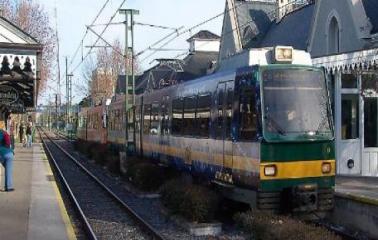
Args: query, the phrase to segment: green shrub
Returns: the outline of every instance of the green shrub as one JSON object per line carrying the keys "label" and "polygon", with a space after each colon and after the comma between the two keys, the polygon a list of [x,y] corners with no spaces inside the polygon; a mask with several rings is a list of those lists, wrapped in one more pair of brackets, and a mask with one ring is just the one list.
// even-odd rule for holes
{"label": "green shrub", "polygon": [[275,215],[271,213],[264,212],[257,210],[253,210],[245,213],[240,213],[235,215],[235,220],[244,230],[253,235],[253,238],[257,240],[278,240],[282,239],[293,240],[341,240],[341,238],[337,236],[333,233],[324,228],[315,226],[311,224],[307,224],[301,221],[290,218],[285,216],[281,216]]}
{"label": "green shrub", "polygon": [[175,179],[167,182],[161,187],[161,191],[160,191],[162,199],[163,204],[173,213],[176,214],[180,214],[181,210],[181,205],[184,200],[185,202],[185,192],[188,186],[182,179]]}
{"label": "green shrub", "polygon": [[163,204],[173,213],[181,215],[187,219],[191,221],[200,222],[207,222],[213,220],[215,213],[218,209],[219,205],[219,196],[213,191],[205,187],[199,185],[195,185],[181,179],[177,180],[172,180],[163,185],[161,192]]}
{"label": "green shrub", "polygon": [[107,159],[106,158],[106,145],[104,144],[94,143],[91,149],[91,156],[96,163],[102,165],[104,165]]}
{"label": "green shrub", "polygon": [[214,216],[219,204],[219,199],[217,194],[211,190],[205,187],[196,185],[191,185],[185,192],[184,198],[185,198],[181,205],[181,211],[184,217],[192,221],[199,222],[205,222],[214,219]]}
{"label": "green shrub", "polygon": [[107,157],[106,165],[108,170],[112,173],[117,174],[121,173],[120,172],[120,161],[119,156],[113,154],[109,154]]}
{"label": "green shrub", "polygon": [[163,170],[158,166],[154,164],[142,162],[143,163],[139,163],[129,166],[127,172],[129,178],[136,186],[142,190],[146,191],[150,191],[155,190],[159,188],[163,182]]}

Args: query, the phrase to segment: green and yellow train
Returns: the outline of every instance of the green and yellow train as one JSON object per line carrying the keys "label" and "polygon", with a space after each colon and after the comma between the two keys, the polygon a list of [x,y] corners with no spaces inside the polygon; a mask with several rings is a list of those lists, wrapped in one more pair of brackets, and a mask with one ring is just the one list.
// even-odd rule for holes
{"label": "green and yellow train", "polygon": [[146,92],[136,98],[136,107],[132,110],[135,120],[135,132],[129,132],[128,136],[135,136],[135,147],[137,154],[152,158],[162,163],[172,166],[178,170],[190,172],[192,175],[212,182],[227,196],[260,209],[293,212],[327,212],[333,208],[333,196],[335,181],[335,152],[331,105],[324,70],[311,66],[311,58],[307,53],[287,47],[278,47],[253,50],[248,53],[250,58],[244,67],[233,67],[231,61],[228,69],[202,78],[160,89]]}

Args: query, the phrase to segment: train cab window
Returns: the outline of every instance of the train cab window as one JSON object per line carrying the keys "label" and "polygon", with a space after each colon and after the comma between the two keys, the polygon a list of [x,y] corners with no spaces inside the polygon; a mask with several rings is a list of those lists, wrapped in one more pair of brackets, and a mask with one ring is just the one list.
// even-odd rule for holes
{"label": "train cab window", "polygon": [[255,139],[257,132],[257,123],[256,104],[255,95],[253,90],[251,89],[245,89],[241,95],[240,96],[239,108],[240,114],[240,134],[239,136],[240,140],[251,140]]}
{"label": "train cab window", "polygon": [[209,128],[211,113],[210,114],[211,108],[211,96],[209,95],[205,95],[203,96],[199,96],[198,98],[197,111],[197,131],[198,131],[196,135],[207,138],[209,137]]}
{"label": "train cab window", "polygon": [[145,134],[149,134],[150,126],[151,120],[150,122],[151,116],[151,105],[144,105],[143,118],[143,133]]}
{"label": "train cab window", "polygon": [[183,125],[183,131],[184,135],[193,135],[196,129],[196,104],[197,100],[196,97],[187,97],[185,98],[184,99],[184,106]]}
{"label": "train cab window", "polygon": [[182,127],[183,109],[183,100],[181,99],[176,99],[172,101],[172,134],[178,135],[182,134]]}
{"label": "train cab window", "polygon": [[152,104],[151,113],[151,123],[149,133],[152,135],[157,135],[159,130],[159,104],[155,103],[156,104]]}

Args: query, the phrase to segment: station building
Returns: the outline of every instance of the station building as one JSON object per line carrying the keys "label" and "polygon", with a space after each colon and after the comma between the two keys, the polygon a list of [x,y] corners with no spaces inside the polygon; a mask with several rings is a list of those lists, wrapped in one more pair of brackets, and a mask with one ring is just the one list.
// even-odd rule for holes
{"label": "station building", "polygon": [[38,87],[39,73],[42,55],[42,45],[34,38],[15,25],[4,17],[0,17],[0,121],[4,121],[10,113],[15,114],[24,113],[27,111],[33,111],[36,105],[38,93]]}
{"label": "station building", "polygon": [[281,0],[251,1],[227,0],[219,57],[218,61],[220,69],[224,60],[250,48],[269,47],[279,45],[285,45],[309,52],[315,65],[325,67],[330,81],[330,91],[333,102],[333,109],[335,126],[337,171],[338,175],[374,176],[378,177],[378,14],[378,2],[374,0]]}

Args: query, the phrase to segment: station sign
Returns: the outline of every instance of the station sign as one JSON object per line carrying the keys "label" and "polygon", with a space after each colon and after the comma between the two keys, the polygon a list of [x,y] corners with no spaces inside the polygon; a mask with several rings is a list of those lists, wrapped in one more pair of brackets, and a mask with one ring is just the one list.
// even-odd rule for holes
{"label": "station sign", "polygon": [[0,85],[0,104],[8,105],[13,103],[17,102],[19,98],[19,94],[17,90],[14,88],[10,86],[4,85]]}

